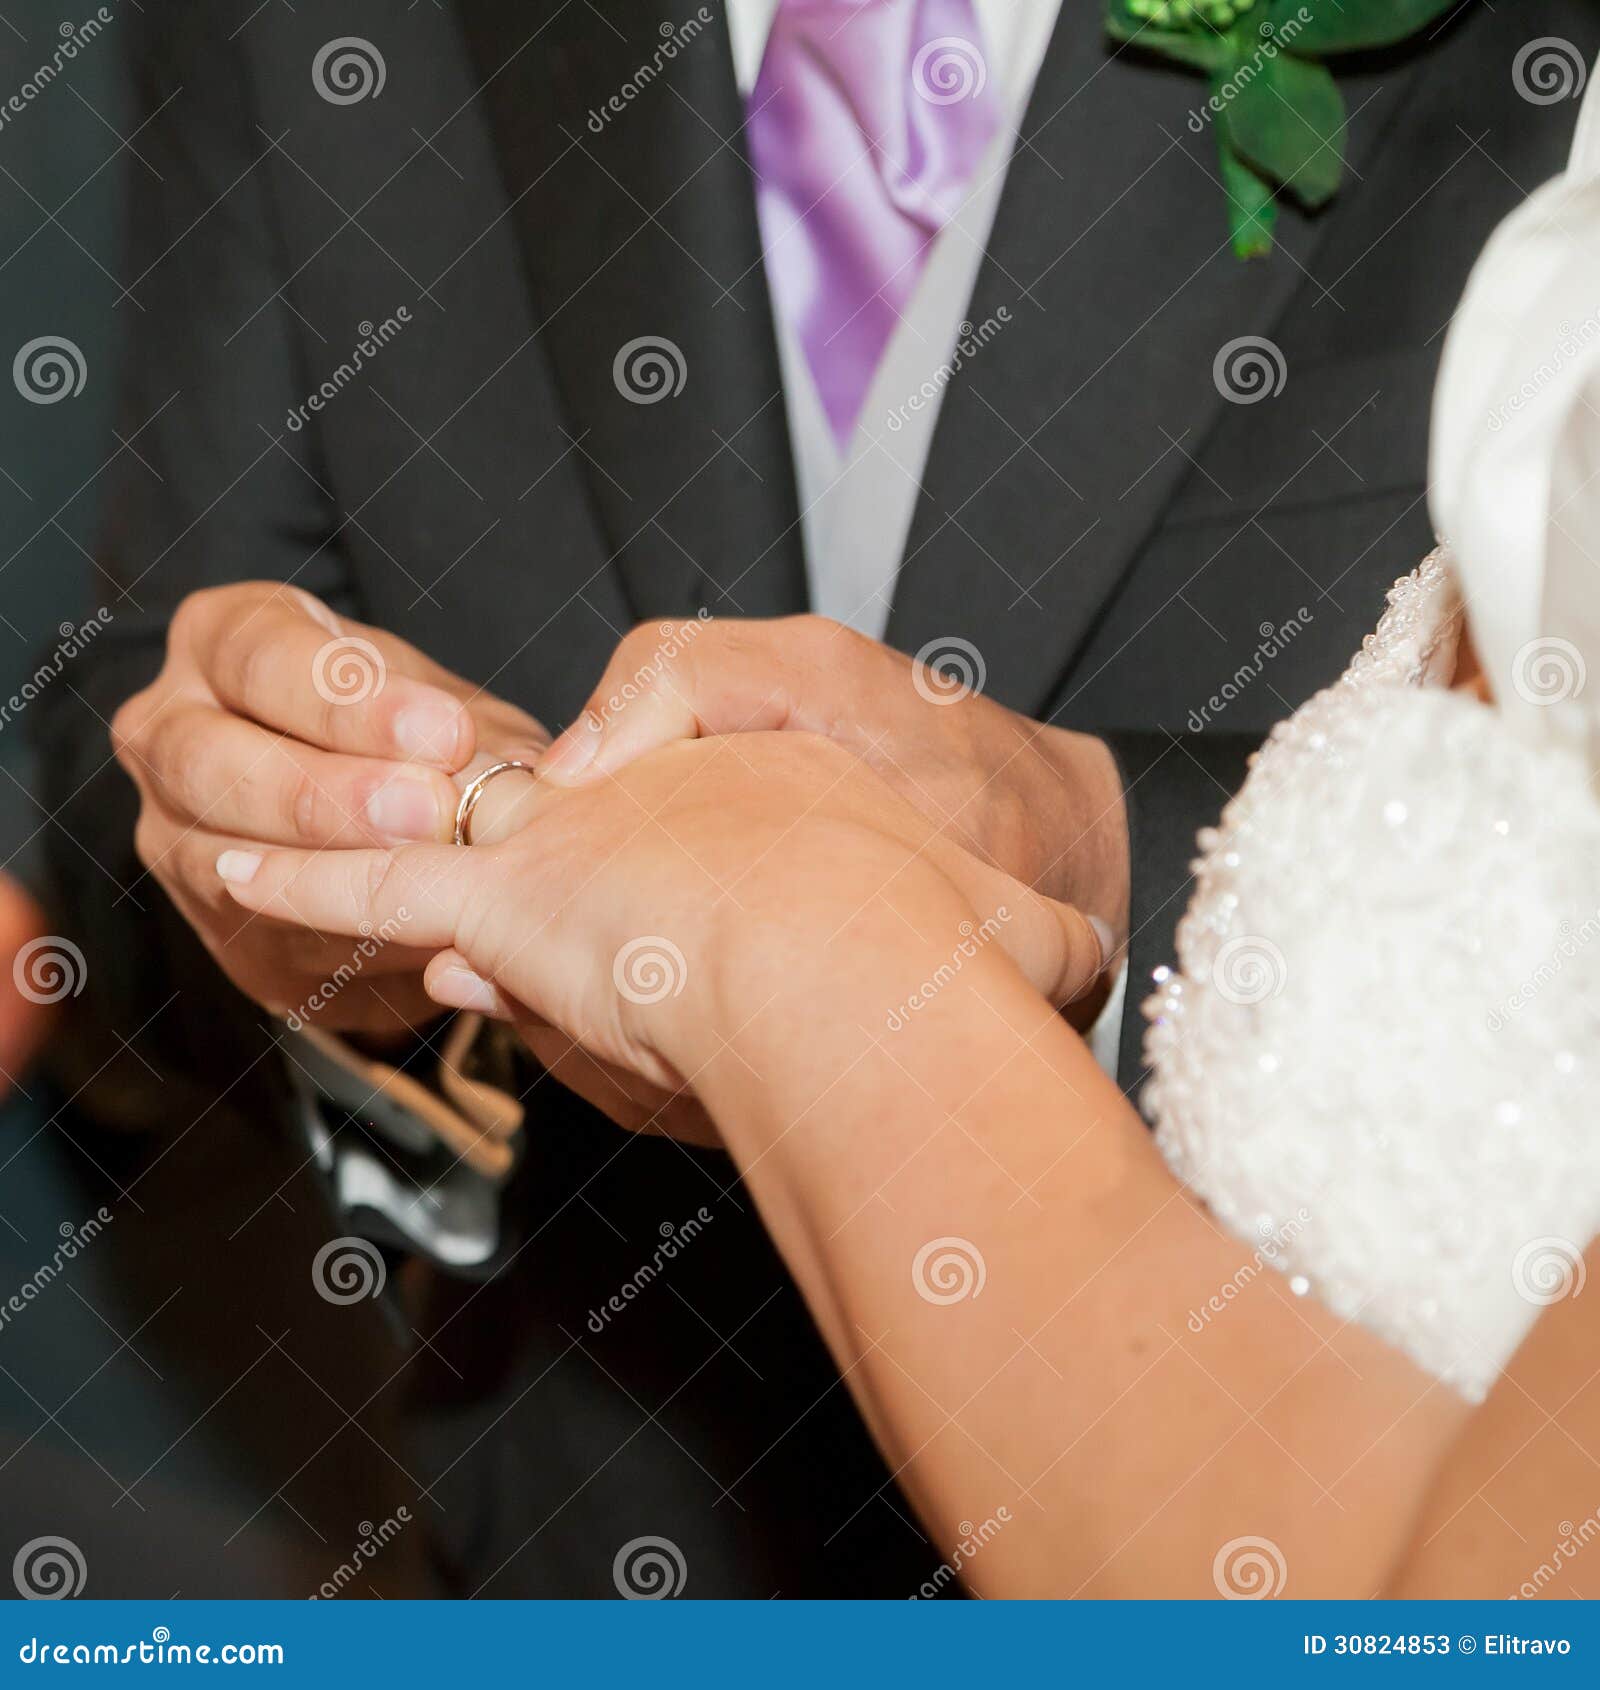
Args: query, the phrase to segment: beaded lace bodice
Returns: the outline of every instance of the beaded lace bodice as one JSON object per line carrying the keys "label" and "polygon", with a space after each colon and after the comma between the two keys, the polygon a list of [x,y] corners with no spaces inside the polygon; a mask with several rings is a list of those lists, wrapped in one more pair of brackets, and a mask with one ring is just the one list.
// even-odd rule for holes
{"label": "beaded lace bodice", "polygon": [[[1341,1317],[1361,1322],[1472,1399],[1482,1396],[1540,1310],[1580,1282],[1583,1250],[1600,1230],[1600,1125],[1594,1118],[1600,1047],[1600,811],[1580,755],[1515,735],[1500,712],[1448,689],[1461,611],[1447,554],[1439,551],[1391,591],[1387,613],[1342,678],[1277,727],[1217,827],[1202,833],[1193,899],[1177,933],[1177,968],[1161,971],[1148,1004],[1149,1109],[1168,1162],[1234,1234]],[[1557,643],[1524,666],[1523,685],[1572,690]]]}

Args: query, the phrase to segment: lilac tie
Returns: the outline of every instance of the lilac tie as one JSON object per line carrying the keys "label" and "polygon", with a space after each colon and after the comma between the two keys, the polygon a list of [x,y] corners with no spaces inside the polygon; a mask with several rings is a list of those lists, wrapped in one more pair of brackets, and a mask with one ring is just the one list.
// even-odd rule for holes
{"label": "lilac tie", "polygon": [[757,207],[770,286],[779,315],[792,327],[803,347],[836,440],[844,451],[882,354],[923,270],[932,240],[961,205],[974,169],[1000,125],[972,0],[781,0],[749,103],[749,151],[757,182]]}

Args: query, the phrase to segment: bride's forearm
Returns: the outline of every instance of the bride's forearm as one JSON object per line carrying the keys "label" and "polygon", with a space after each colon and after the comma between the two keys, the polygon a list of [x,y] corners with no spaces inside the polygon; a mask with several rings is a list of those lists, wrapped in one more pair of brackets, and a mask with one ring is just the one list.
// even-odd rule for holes
{"label": "bride's forearm", "polygon": [[1124,1100],[942,877],[913,862],[885,867],[883,891],[843,909],[824,886],[791,886],[782,921],[763,927],[759,944],[727,946],[694,1076],[892,1467],[947,1550],[972,1522],[997,1523],[962,1575],[986,1593],[1213,1595],[1218,1554],[1236,1539],[1263,1539],[1284,1557],[1289,1595],[1373,1593],[1402,1549],[1438,1454],[1465,1414],[1458,1400],[1360,1329],[1344,1326],[1216,1228],[1182,1193]]}

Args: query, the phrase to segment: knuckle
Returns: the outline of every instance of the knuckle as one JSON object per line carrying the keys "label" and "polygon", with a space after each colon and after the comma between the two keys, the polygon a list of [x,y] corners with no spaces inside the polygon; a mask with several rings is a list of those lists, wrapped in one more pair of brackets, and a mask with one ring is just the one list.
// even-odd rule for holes
{"label": "knuckle", "polygon": [[320,842],[323,810],[322,794],[312,774],[305,769],[296,769],[290,775],[283,788],[283,814],[281,819],[291,838],[308,844]]}

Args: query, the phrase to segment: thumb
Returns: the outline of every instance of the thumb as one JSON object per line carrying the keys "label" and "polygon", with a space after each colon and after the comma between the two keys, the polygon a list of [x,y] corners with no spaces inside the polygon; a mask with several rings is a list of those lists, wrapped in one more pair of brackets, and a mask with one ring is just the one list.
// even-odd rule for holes
{"label": "thumb", "polygon": [[579,718],[549,747],[537,769],[541,777],[559,785],[575,785],[614,773],[646,753],[676,741],[752,731],[774,731],[789,727],[793,709],[784,669],[748,623],[720,621],[652,624],[633,631],[621,642]]}

